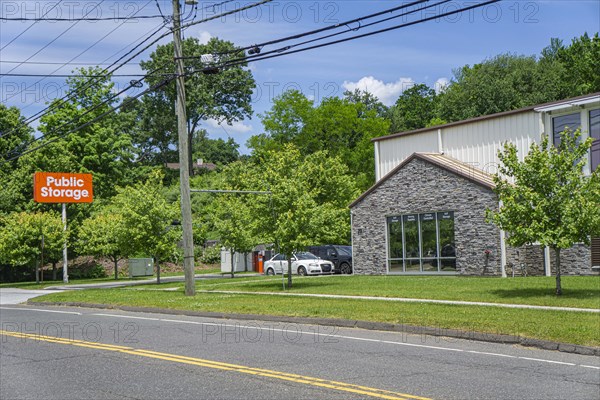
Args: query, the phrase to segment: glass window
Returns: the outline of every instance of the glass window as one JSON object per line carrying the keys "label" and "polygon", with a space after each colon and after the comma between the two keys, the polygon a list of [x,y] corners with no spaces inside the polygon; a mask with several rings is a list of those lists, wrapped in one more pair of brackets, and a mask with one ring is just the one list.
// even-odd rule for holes
{"label": "glass window", "polygon": [[552,121],[553,123],[553,142],[555,146],[559,146],[560,142],[560,133],[567,129],[573,132],[578,129],[581,125],[580,112],[571,114],[554,117]]}
{"label": "glass window", "polygon": [[437,240],[436,217],[435,213],[430,213],[426,214],[420,214],[421,226],[422,258],[433,258],[437,257]]}
{"label": "glass window", "polygon": [[440,271],[451,272],[456,271],[456,254],[454,240],[454,212],[439,212],[387,217],[388,229],[388,267],[390,272],[436,272]]}
{"label": "glass window", "polygon": [[388,219],[388,232],[389,254],[389,259],[403,259],[402,231],[401,221],[399,217],[392,217]]}
{"label": "glass window", "polygon": [[405,242],[406,252],[405,257],[409,259],[412,258],[420,258],[419,234],[418,219],[418,215],[406,215],[403,217]]}
{"label": "glass window", "polygon": [[596,170],[600,164],[600,109],[596,109],[589,112],[589,124],[590,136],[595,140],[592,142],[591,153],[591,170],[592,172]]}

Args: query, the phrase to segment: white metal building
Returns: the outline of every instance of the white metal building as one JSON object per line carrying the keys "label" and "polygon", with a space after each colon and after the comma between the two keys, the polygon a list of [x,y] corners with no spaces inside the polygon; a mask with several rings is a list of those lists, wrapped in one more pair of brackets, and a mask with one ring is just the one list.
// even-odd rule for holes
{"label": "white metal building", "polygon": [[[461,213],[447,207],[441,199],[433,199],[428,203],[419,192],[432,183],[423,181],[425,170],[439,175],[444,182],[448,174],[458,176],[458,180],[470,177],[463,172],[471,168],[473,175],[496,174],[499,165],[498,152],[506,142],[513,142],[517,147],[519,156],[522,160],[532,144],[540,141],[543,134],[550,135],[555,143],[566,126],[573,130],[581,128],[583,139],[590,136],[595,138],[584,173],[588,174],[600,165],[600,92],[574,98],[417,130],[398,133],[374,139],[376,184],[352,204],[354,258],[359,274],[361,261],[367,263],[363,273],[383,273],[408,272],[407,259],[392,258],[391,239],[392,224],[409,215],[412,220],[423,218],[439,218],[429,216],[442,212],[451,212],[458,225]],[[497,268],[491,268],[491,274],[505,274],[504,267],[511,257],[511,249],[506,249],[502,232],[497,231],[498,243],[480,243],[486,254],[486,268],[491,256]],[[570,260],[574,273],[584,273],[594,265],[600,265],[600,240],[594,239],[591,249],[577,250]],[[551,271],[551,258],[548,249],[540,249],[540,253],[527,262],[544,264],[543,270],[548,276]],[[424,260],[423,233],[419,233],[420,259],[420,269],[412,266],[410,271],[423,272],[434,270],[431,260]],[[460,266],[461,255],[456,254],[456,273],[477,273],[471,264]],[[477,230],[491,230],[498,229],[479,220]],[[408,244],[403,232],[396,246],[404,249]],[[414,184],[414,194],[407,195],[406,189],[409,182]],[[361,259],[360,254],[372,253],[375,246],[375,257]],[[463,164],[459,171],[447,167],[457,162]],[[443,265],[438,244],[437,264]],[[462,243],[463,252],[471,251],[467,243]],[[473,258],[465,257],[463,263],[473,263]],[[384,243],[379,247],[373,244],[378,240]],[[429,249],[429,254],[435,254],[435,249]],[[461,247],[457,242],[457,253]],[[413,175],[408,175],[408,167]],[[456,228],[459,241],[459,228]]]}

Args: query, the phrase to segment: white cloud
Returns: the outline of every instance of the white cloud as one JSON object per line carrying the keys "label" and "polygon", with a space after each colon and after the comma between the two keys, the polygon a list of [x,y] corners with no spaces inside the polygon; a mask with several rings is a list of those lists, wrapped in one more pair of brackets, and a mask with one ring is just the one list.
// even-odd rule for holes
{"label": "white cloud", "polygon": [[210,33],[206,31],[200,31],[198,35],[198,39],[201,45],[202,44],[207,44],[213,36]]}
{"label": "white cloud", "polygon": [[214,119],[208,119],[206,122],[210,127],[218,129],[224,130],[229,133],[245,133],[253,130],[252,126],[246,125],[242,122],[238,121],[234,122],[230,125],[225,122],[220,123]]}
{"label": "white cloud", "polygon": [[435,82],[434,87],[435,92],[438,94],[440,93],[447,88],[450,82],[448,78],[444,77],[441,77]]}
{"label": "white cloud", "polygon": [[352,91],[356,89],[367,91],[376,96],[380,101],[386,105],[392,105],[401,93],[415,84],[415,82],[410,78],[400,78],[395,82],[386,83],[380,80],[376,79],[372,76],[371,76],[361,78],[358,82],[352,82],[344,81],[342,87],[347,90]]}

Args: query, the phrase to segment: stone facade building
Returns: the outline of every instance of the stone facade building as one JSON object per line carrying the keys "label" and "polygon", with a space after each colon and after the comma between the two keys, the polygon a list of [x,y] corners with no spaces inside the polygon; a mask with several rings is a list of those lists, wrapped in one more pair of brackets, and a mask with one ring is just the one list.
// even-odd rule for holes
{"label": "stone facade building", "polygon": [[[600,138],[600,94],[592,95],[436,127],[382,137],[375,140],[375,153],[377,182],[351,205],[354,273],[361,274],[513,275],[549,275],[554,272],[554,255],[549,249],[534,245],[515,248],[506,245],[503,232],[486,220],[486,211],[498,209],[498,199],[493,190],[494,185],[492,176],[498,165],[497,152],[508,139],[517,145],[522,160],[531,143],[540,141],[542,133],[554,134],[568,123],[571,128],[578,120],[584,136],[589,135]],[[592,247],[580,245],[561,251],[561,269],[564,274],[592,274],[600,263],[600,240],[594,238]],[[592,150],[587,174],[597,168],[600,158],[600,139]]]}

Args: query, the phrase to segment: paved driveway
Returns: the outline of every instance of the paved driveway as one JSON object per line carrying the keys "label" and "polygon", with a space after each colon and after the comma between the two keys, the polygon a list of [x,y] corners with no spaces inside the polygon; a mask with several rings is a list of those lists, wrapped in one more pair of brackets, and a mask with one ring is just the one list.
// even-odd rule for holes
{"label": "paved driveway", "polygon": [[48,294],[62,292],[62,290],[30,290],[14,288],[0,288],[0,305],[19,304],[27,301],[28,299]]}

